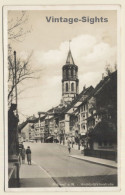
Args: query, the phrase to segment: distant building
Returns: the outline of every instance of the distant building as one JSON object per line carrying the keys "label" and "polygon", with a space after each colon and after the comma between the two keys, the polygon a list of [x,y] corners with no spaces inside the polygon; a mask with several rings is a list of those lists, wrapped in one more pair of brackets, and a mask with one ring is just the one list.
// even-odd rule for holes
{"label": "distant building", "polygon": [[19,136],[19,142],[27,141],[32,140],[34,140],[35,135],[34,124],[35,123],[39,120],[33,115],[34,116],[29,117],[26,121],[20,124],[19,124],[18,128]]}
{"label": "distant building", "polygon": [[[82,131],[80,116],[81,115],[80,111],[81,111],[79,107],[83,102],[90,94],[93,89],[93,87],[91,86],[88,88],[84,88],[82,92],[78,95],[77,96],[68,106],[63,108],[59,116],[59,128],[60,140],[66,142],[64,141],[68,138],[66,137],[74,137],[80,135],[81,135]],[[84,133],[85,135],[86,131],[84,128]]]}
{"label": "distant building", "polygon": [[29,141],[30,133],[29,135],[30,129],[30,124],[28,123],[22,128],[21,133],[21,137],[23,137],[23,139],[25,134],[25,138],[23,141]]}
{"label": "distant building", "polygon": [[29,128],[29,138],[30,140],[34,140],[35,138],[35,134],[34,123],[30,123]]}

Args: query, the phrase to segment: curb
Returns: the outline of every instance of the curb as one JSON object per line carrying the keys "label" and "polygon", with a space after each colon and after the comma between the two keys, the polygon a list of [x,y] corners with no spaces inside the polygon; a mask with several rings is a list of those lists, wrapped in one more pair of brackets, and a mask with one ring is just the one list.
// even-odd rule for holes
{"label": "curb", "polygon": [[108,167],[112,168],[117,169],[117,166],[113,165],[105,164],[106,163],[96,162],[91,160],[85,159],[78,157],[70,155],[68,156],[74,158],[85,161],[90,163],[97,164]]}

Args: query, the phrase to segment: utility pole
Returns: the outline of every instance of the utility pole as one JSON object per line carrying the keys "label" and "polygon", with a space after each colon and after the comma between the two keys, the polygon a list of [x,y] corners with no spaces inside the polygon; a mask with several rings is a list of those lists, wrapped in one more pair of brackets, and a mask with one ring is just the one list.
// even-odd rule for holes
{"label": "utility pole", "polygon": [[41,123],[40,118],[41,114],[39,113],[38,112],[39,116],[39,136],[41,140],[41,127],[40,129]]}
{"label": "utility pole", "polygon": [[[14,81],[15,89],[15,93],[16,107],[16,116],[18,119],[18,107],[17,94],[17,71],[16,58],[16,51],[14,51],[14,58],[15,72],[15,78],[14,79],[15,83]],[[16,141],[15,145],[17,152],[16,150],[17,154],[19,154],[19,149],[17,149],[19,146],[19,138],[18,129],[18,125],[17,123],[16,132]]]}
{"label": "utility pole", "polygon": [[[15,80],[14,78],[15,82],[15,93],[16,105],[18,104],[17,97],[17,73],[16,60],[16,51],[14,51],[14,57],[15,71]],[[16,110],[16,115],[18,115],[18,107]]]}

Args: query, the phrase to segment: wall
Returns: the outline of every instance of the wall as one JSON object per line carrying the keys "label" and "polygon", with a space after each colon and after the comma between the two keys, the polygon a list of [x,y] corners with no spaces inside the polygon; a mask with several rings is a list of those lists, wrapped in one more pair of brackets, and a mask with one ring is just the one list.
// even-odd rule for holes
{"label": "wall", "polygon": [[116,144],[112,144],[112,146],[109,145],[109,143],[107,143],[107,147],[106,145],[105,147],[103,142],[101,147],[100,145],[99,147],[99,143],[95,142],[93,144],[93,149],[96,150],[101,150],[114,151],[116,150]]}

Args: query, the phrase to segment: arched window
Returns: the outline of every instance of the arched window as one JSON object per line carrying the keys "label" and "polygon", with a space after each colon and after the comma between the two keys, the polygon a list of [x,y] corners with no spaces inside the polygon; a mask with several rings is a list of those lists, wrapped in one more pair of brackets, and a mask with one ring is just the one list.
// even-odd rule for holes
{"label": "arched window", "polygon": [[74,68],[73,72],[73,76],[76,76],[76,72]]}
{"label": "arched window", "polygon": [[71,76],[73,76],[73,69],[71,69]]}
{"label": "arched window", "polygon": [[71,91],[74,91],[74,83],[71,83]]}
{"label": "arched window", "polygon": [[71,75],[71,70],[70,69],[68,70],[69,76],[70,78]]}
{"label": "arched window", "polygon": [[66,70],[66,79],[68,79],[68,70]]}
{"label": "arched window", "polygon": [[66,93],[68,90],[68,83],[66,83]]}
{"label": "arched window", "polygon": [[66,70],[64,70],[64,71],[63,74],[64,72],[63,78],[66,78]]}

